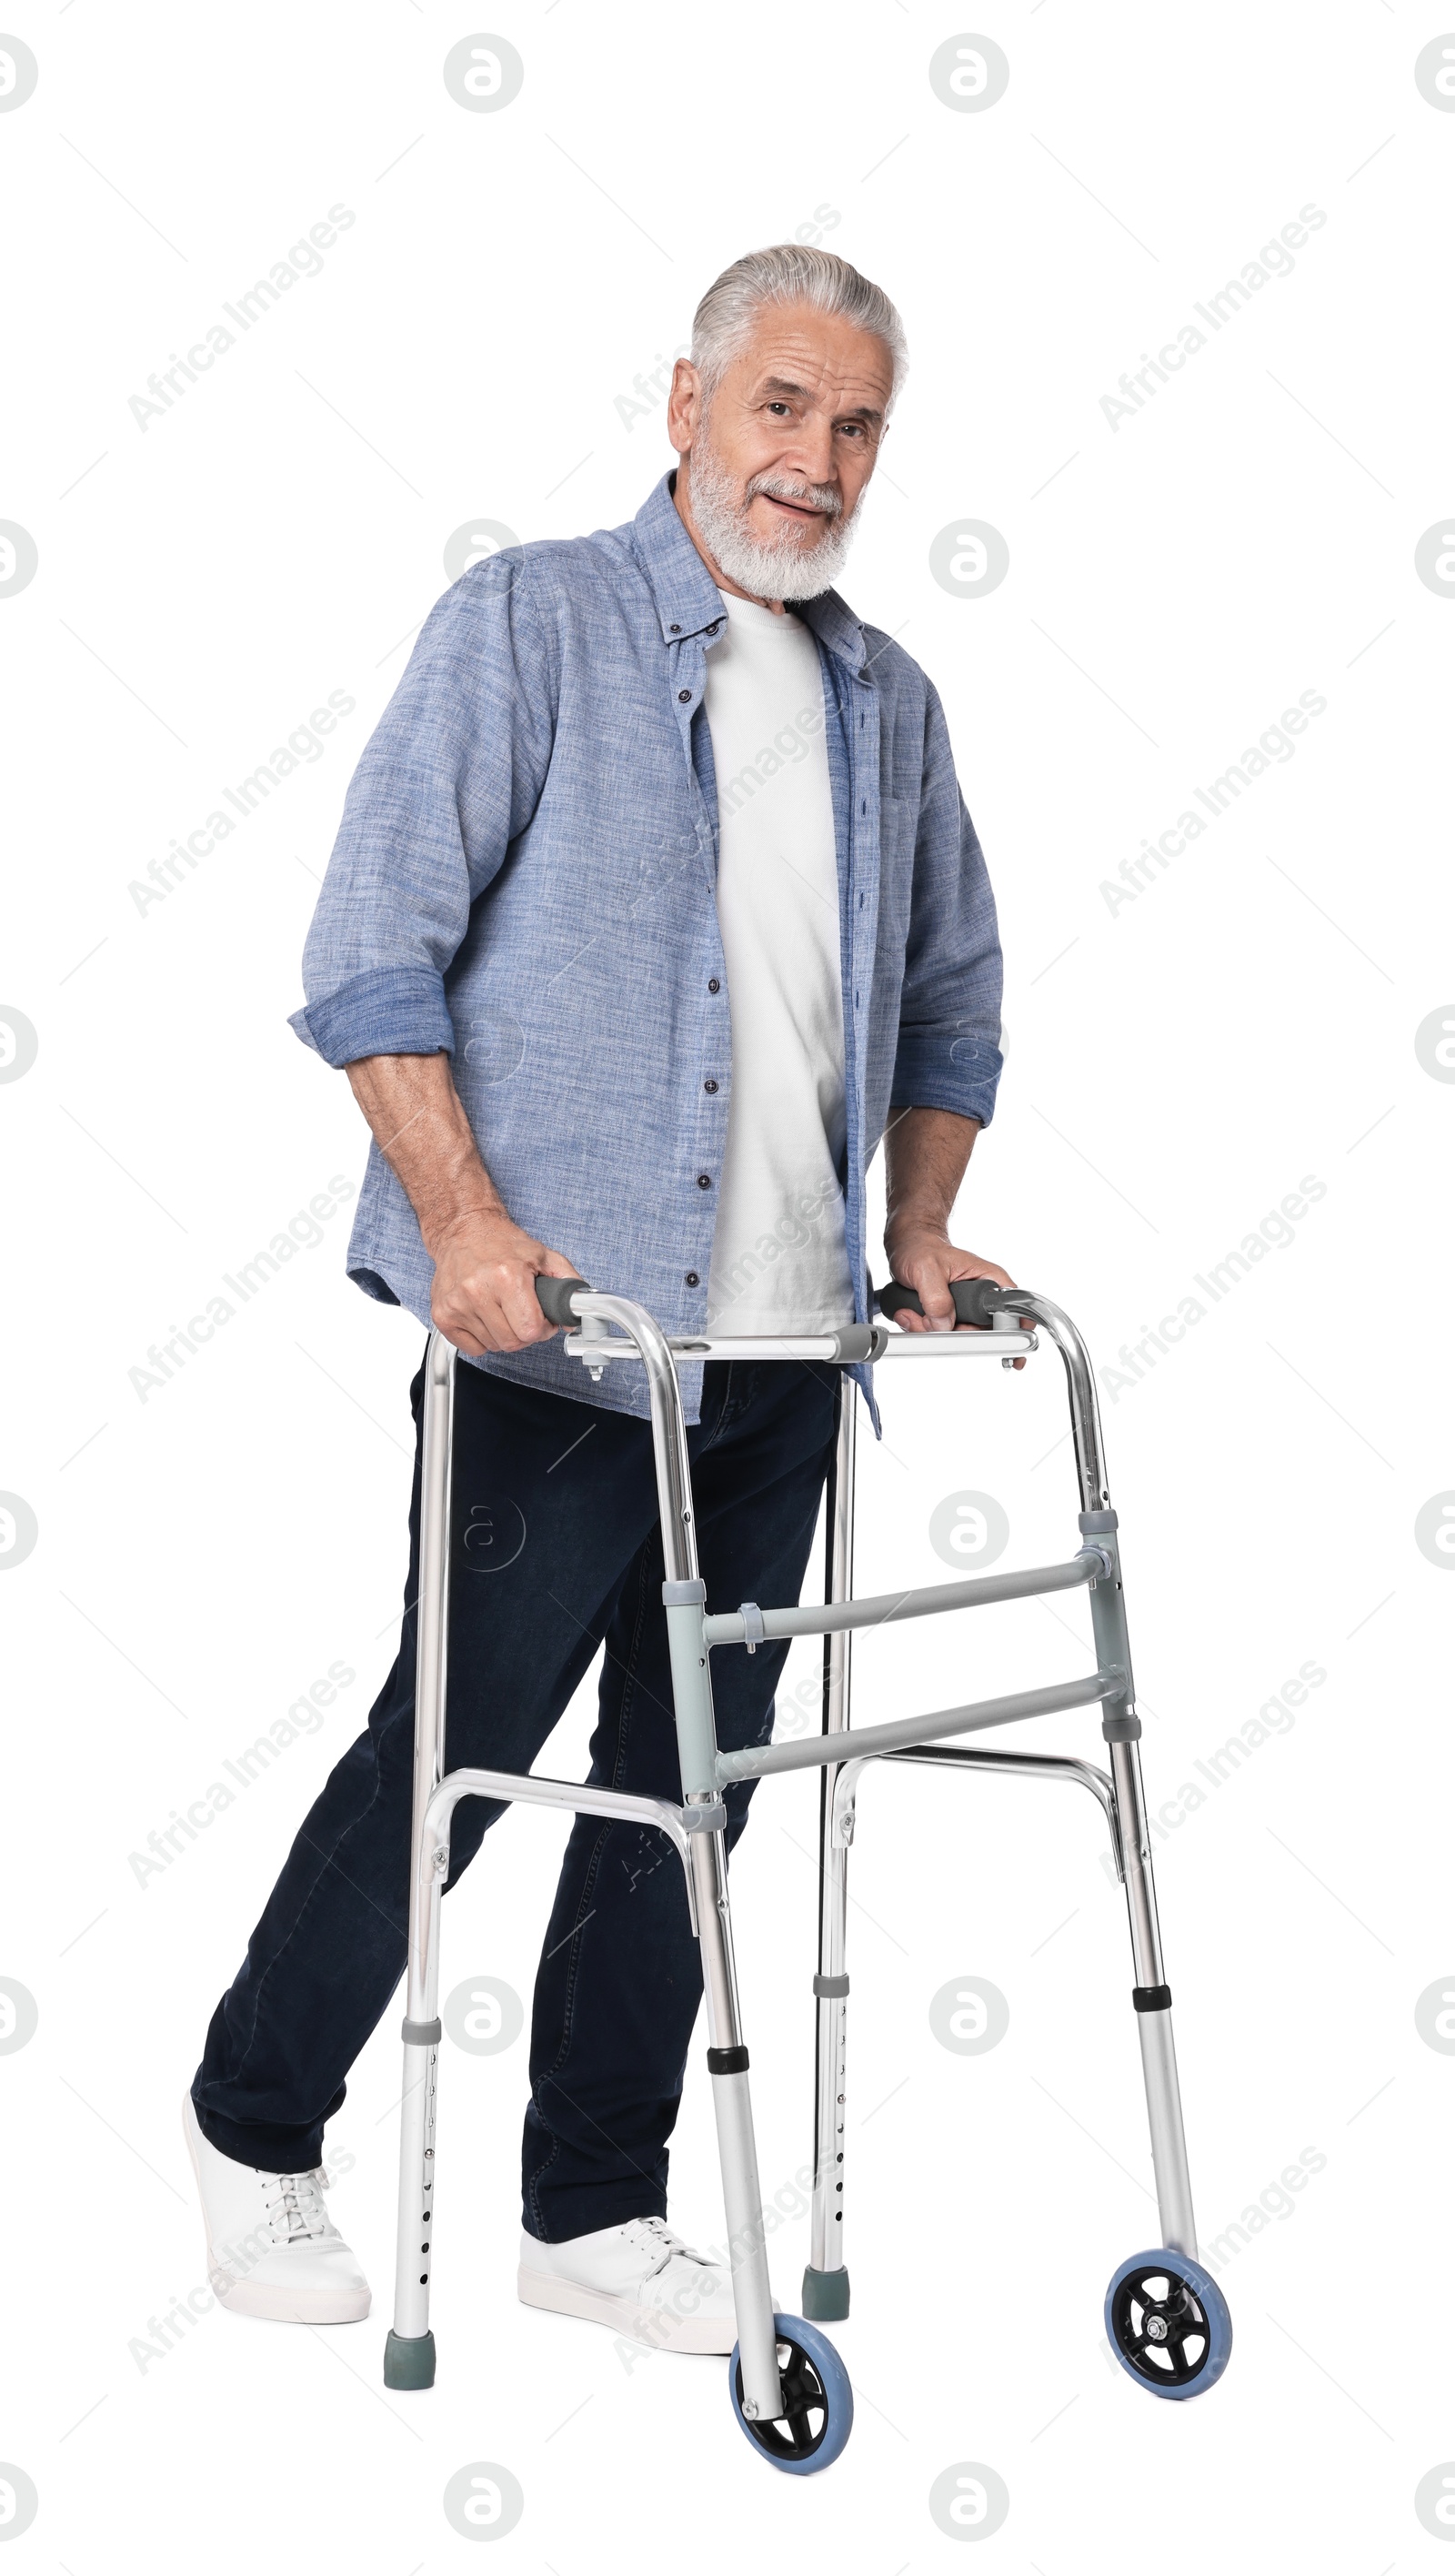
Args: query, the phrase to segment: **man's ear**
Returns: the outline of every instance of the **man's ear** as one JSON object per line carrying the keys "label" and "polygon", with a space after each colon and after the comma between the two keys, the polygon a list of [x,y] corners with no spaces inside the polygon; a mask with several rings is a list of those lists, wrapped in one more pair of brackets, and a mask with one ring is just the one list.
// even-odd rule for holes
{"label": "man's ear", "polygon": [[680,455],[688,454],[702,411],[701,385],[698,372],[689,360],[680,358],[675,361],[667,408],[667,430],[670,443]]}

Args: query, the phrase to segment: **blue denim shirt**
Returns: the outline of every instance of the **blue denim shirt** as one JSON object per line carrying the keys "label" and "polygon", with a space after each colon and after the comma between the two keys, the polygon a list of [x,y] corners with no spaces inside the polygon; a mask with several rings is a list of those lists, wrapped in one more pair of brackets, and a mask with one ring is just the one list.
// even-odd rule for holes
{"label": "blue denim shirt", "polygon": [[[476,564],[436,603],[355,773],[304,951],[305,1004],[289,1025],[333,1067],[376,1054],[444,1052],[487,1169],[515,1221],[572,1260],[595,1287],[641,1301],[670,1335],[702,1333],[732,1086],[729,997],[716,908],[717,800],[704,698],[707,653],[724,617],[719,592],[677,513],[666,476],[631,523],[576,539],[520,544]],[[845,1234],[858,1320],[867,1320],[866,1172],[893,1106],[935,1106],[989,1122],[998,1081],[1001,968],[994,903],[977,838],[959,793],[941,703],[916,662],[829,591],[799,609],[818,642],[837,845],[846,1090]],[[347,1256],[350,1277],[428,1324],[432,1267],[405,1190],[372,1146]],[[617,1363],[594,1385],[558,1338],[478,1363],[505,1378],[637,1415],[648,1411],[643,1372]],[[702,1363],[680,1370],[687,1420],[699,1419]]]}

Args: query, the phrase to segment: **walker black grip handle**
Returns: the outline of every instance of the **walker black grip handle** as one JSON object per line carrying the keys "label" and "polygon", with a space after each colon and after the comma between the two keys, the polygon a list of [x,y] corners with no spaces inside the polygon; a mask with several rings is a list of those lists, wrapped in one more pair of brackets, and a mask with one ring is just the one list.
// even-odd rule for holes
{"label": "walker black grip handle", "polygon": [[[957,1280],[949,1283],[957,1323],[984,1326],[991,1324],[994,1309],[985,1304],[987,1298],[998,1298],[1005,1293],[994,1281],[983,1278]],[[904,1311],[922,1316],[924,1309],[917,1293],[892,1281],[873,1293],[882,1313],[892,1316]]]}
{"label": "walker black grip handle", "polygon": [[574,1292],[590,1292],[590,1283],[578,1277],[562,1278],[541,1274],[536,1277],[536,1290],[539,1304],[548,1321],[556,1326],[573,1327],[578,1321],[568,1302]]}

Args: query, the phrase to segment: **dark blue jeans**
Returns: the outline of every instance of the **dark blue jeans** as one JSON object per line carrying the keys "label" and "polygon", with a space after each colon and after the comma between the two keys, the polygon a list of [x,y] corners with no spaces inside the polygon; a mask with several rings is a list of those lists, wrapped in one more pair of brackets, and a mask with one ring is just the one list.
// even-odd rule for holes
{"label": "dark blue jeans", "polygon": [[[643,1421],[512,1384],[462,1363],[456,1373],[446,1766],[527,1771],[605,1640],[590,1780],[632,1792],[681,1799],[662,1588],[664,1573],[650,1429]],[[346,2073],[386,2009],[406,1962],[420,1484],[417,1453],[410,1517],[411,1551],[399,1653],[362,1734],[337,1764],[298,1835],[235,1980],[215,2011],[192,2093],[201,2127],[220,2152],[268,2171],[309,2170],[321,2161],[324,2124],[344,2102]],[[581,1816],[570,1835],[536,1978],[523,2158],[524,2225],[547,2242],[665,2210],[668,2152],[702,1983],[680,1866],[663,1834]],[[688,1429],[699,1555],[709,1610],[798,1601],[833,1445],[840,1372],[811,1364],[708,1363],[699,1424]],[[714,1656],[717,1735],[724,1751],[766,1741],[786,1644]],[[503,1809],[471,1799],[456,1810],[447,1893]],[[745,1824],[751,1784],[728,1788],[730,1844]],[[424,1372],[410,1390],[418,1425]]]}

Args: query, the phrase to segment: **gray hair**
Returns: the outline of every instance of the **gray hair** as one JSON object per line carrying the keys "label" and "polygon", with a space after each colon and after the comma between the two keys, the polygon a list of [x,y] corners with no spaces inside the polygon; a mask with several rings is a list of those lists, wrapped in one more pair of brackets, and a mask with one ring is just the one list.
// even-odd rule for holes
{"label": "gray hair", "polygon": [[789,243],[756,250],[738,259],[719,276],[702,297],[694,317],[690,357],[709,396],[748,337],[755,314],[764,304],[800,305],[841,318],[885,342],[894,370],[890,408],[900,389],[908,364],[907,340],[899,313],[887,294],[838,254],[805,244]]}

